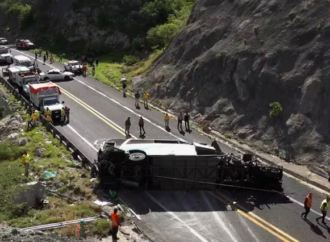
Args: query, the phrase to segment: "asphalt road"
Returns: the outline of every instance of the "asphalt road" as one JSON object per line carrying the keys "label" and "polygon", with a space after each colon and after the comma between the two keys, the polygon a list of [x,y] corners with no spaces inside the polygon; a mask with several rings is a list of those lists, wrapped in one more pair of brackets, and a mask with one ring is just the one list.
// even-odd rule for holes
{"label": "asphalt road", "polygon": [[[121,194],[121,198],[130,205],[135,212],[141,216],[142,220],[136,221],[147,234],[156,241],[221,241],[225,242],[266,241],[304,241],[309,242],[328,241],[330,229],[322,224],[317,224],[315,220],[318,215],[320,202],[324,197],[323,193],[292,178],[285,175],[284,180],[284,189],[286,197],[275,194],[228,190],[220,192],[167,192],[163,191],[142,193],[129,191]],[[73,81],[56,83],[64,90],[61,98],[71,109],[70,124],[59,128],[69,139],[91,159],[96,158],[96,148],[92,145],[96,140],[104,138],[124,138],[123,129],[126,118],[131,116],[132,124],[131,132],[133,137],[139,137],[138,119],[141,114],[145,119],[146,138],[180,138],[185,140],[207,143],[212,142],[209,138],[195,131],[182,135],[177,131],[175,120],[170,121],[171,133],[163,130],[163,114],[152,109],[146,110],[142,106],[140,110],[135,109],[134,102],[131,98],[123,98],[121,93],[114,89],[89,77],[77,77]],[[300,218],[304,196],[310,192],[314,192],[314,201],[309,224]],[[39,66],[43,72],[53,68],[63,69],[63,65],[56,63],[50,65],[43,65],[40,61]],[[227,204],[226,199],[235,200],[240,207],[235,212]],[[35,56],[28,52],[19,52],[12,50],[12,55],[27,54],[32,60]],[[224,152],[236,152],[224,144],[219,144]]]}

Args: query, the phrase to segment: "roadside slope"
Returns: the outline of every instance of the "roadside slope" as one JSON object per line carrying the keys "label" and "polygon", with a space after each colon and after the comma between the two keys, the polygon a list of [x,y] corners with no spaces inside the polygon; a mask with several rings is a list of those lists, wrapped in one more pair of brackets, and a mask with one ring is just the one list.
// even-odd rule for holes
{"label": "roadside slope", "polygon": [[[274,1],[257,0],[247,1],[223,1],[199,0],[195,5],[187,26],[172,42],[148,74],[134,82],[135,87],[149,90],[152,95],[168,103],[170,108],[176,111],[190,111],[192,116],[201,115],[195,120],[222,133],[228,133],[261,150],[277,155],[282,158],[304,164],[316,163],[325,165],[329,164],[329,132],[330,110],[327,104],[327,97],[330,91],[330,85],[328,81],[330,55],[328,37],[330,33],[328,1],[300,1],[296,0]],[[270,103],[279,102],[284,110],[276,117],[270,117]]]}

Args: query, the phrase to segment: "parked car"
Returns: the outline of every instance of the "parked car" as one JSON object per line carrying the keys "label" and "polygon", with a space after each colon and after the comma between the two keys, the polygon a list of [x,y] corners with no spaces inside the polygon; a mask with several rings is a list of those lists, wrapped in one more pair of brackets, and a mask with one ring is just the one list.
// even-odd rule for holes
{"label": "parked car", "polygon": [[41,72],[40,75],[40,79],[43,80],[57,81],[61,81],[66,80],[64,81],[72,80],[74,76],[74,73],[66,71],[62,72],[60,70],[56,69],[53,69],[45,72]]}
{"label": "parked car", "polygon": [[35,47],[34,42],[33,44],[30,40],[24,39],[17,39],[16,41],[15,39],[15,44],[17,49],[34,49]]}
{"label": "parked car", "polygon": [[0,37],[0,45],[7,45],[8,44],[8,40],[6,38]]}
{"label": "parked car", "polygon": [[69,71],[75,73],[73,74],[81,73],[82,71],[83,66],[78,62],[80,61],[75,60],[71,60],[71,61],[64,63],[64,67],[65,71]]}

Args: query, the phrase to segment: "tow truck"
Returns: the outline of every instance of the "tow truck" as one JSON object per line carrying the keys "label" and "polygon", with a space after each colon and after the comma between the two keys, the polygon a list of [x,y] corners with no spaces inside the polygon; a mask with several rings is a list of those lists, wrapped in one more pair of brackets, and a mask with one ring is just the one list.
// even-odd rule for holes
{"label": "tow truck", "polygon": [[191,143],[179,140],[110,139],[98,140],[94,143],[99,149],[97,156],[92,169],[92,175],[99,178],[101,185],[106,186],[117,181],[117,187],[119,181],[120,185],[135,187],[141,189],[164,190],[210,190],[215,189],[221,186],[226,187],[239,187],[253,189],[260,189],[282,191],[282,186],[283,168],[279,166],[269,166],[263,164],[251,154],[242,154],[241,156],[223,153],[215,141],[210,145],[195,142]]}
{"label": "tow truck", "polygon": [[59,122],[61,119],[61,110],[63,107],[59,100],[59,96],[61,95],[60,87],[55,84],[51,82],[46,82],[48,83],[33,84],[29,85],[30,91],[30,100],[34,106],[36,108],[42,112],[43,112],[48,108],[52,113],[52,118],[53,122]]}

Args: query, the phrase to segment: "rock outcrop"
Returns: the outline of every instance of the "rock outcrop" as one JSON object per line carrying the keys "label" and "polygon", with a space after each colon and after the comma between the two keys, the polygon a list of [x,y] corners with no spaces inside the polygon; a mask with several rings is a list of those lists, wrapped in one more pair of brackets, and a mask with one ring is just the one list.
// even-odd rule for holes
{"label": "rock outcrop", "polygon": [[[330,1],[296,0],[253,0],[247,1],[233,0],[227,1],[199,0],[195,6],[185,29],[178,34],[149,72],[133,85],[137,88],[146,89],[151,92],[151,96],[160,99],[169,104],[169,108],[176,111],[189,111],[193,116],[201,114],[197,121],[209,126],[213,129],[224,133],[228,132],[264,151],[278,155],[283,158],[304,164],[309,163],[330,165],[330,125],[330,109],[328,103],[330,84],[327,79],[330,74],[330,14]],[[270,117],[270,105],[274,102],[279,102],[283,108],[283,113],[277,117]]]}

